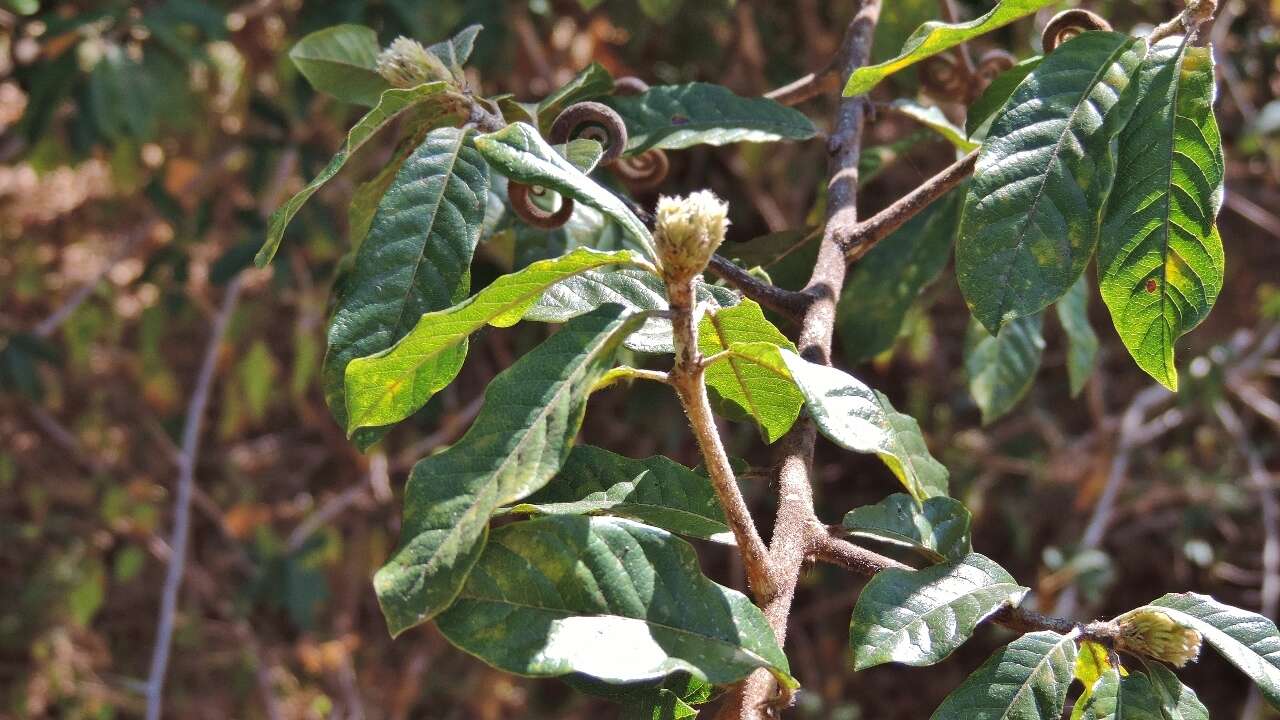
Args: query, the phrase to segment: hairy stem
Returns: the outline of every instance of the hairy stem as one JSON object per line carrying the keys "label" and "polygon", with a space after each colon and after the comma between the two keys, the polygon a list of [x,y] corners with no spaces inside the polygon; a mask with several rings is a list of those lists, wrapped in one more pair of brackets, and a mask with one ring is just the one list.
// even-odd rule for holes
{"label": "hairy stem", "polygon": [[767,550],[760,536],[741,493],[712,415],[705,384],[704,367],[698,347],[693,303],[695,294],[693,277],[686,281],[667,283],[676,362],[668,375],[669,383],[673,386],[688,417],[713,486],[733,533],[745,566],[748,582],[755,596],[761,600],[773,594],[767,563]]}

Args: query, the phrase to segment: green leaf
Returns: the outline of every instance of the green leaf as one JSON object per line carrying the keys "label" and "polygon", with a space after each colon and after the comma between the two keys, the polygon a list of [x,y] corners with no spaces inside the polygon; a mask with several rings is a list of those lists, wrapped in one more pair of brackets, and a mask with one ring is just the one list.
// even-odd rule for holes
{"label": "green leaf", "polygon": [[1072,667],[1076,653],[1075,639],[1046,631],[1032,633],[1022,636],[994,654],[959,687],[948,696],[932,716],[932,720],[1049,720],[1061,717],[1072,676]]}
{"label": "green leaf", "polygon": [[566,683],[578,691],[607,699],[622,706],[620,720],[683,720],[697,716],[697,709],[693,706],[705,703],[711,699],[713,686],[689,674],[681,672],[670,675],[659,682],[625,683],[608,683],[583,675],[570,675],[563,678]]}
{"label": "green leaf", "polygon": [[484,26],[477,24],[473,24],[460,31],[451,38],[429,46],[427,50],[440,59],[450,71],[454,80],[461,86],[465,86],[466,79],[463,67],[473,51],[475,39]]}
{"label": "green leaf", "polygon": [[767,668],[788,688],[797,685],[763,614],[745,595],[713,583],[701,574],[693,547],[671,534],[624,519],[603,517],[555,516],[507,525],[494,531],[482,557],[452,607],[438,618],[438,627],[447,639],[461,649],[506,672],[539,677],[580,673],[609,682],[646,681],[683,671],[713,684],[733,683],[758,668]]}
{"label": "green leaf", "polygon": [[1094,681],[1085,684],[1085,690],[1073,710],[1070,720],[1118,720],[1122,717],[1133,717],[1125,705],[1121,687],[1121,677],[1117,669],[1107,668]]}
{"label": "green leaf", "polygon": [[1022,82],[1028,74],[1037,68],[1043,60],[1043,56],[1034,56],[1019,62],[1013,67],[1003,72],[995,78],[969,108],[966,117],[965,130],[967,137],[974,137],[984,125],[988,125],[998,111],[1006,105],[1014,91]]}
{"label": "green leaf", "polygon": [[288,56],[315,89],[347,102],[369,106],[375,105],[384,91],[392,87],[376,70],[377,58],[381,49],[375,31],[367,27],[344,23],[306,35],[290,51]]}
{"label": "green leaf", "polygon": [[786,140],[807,140],[815,135],[816,129],[804,114],[767,98],[738,96],[723,86],[705,83],[654,86],[641,94],[630,96],[614,96],[606,102],[624,118],[628,133],[627,153],[634,154],[653,148],[676,150],[703,144],[716,146],[744,142],[772,142]]}
{"label": "green leaf", "polygon": [[[524,316],[525,320],[560,323],[589,311],[605,303],[614,303],[639,311],[662,311],[668,309],[665,284],[649,270],[624,269],[604,271],[588,271],[550,287]],[[674,352],[670,320],[650,316],[641,328],[626,339],[626,347],[637,352],[657,354]],[[699,281],[695,289],[696,302],[714,309],[736,305],[740,298],[731,290]]]}
{"label": "green leaf", "polygon": [[520,504],[508,508],[508,512],[541,515],[579,514],[586,515],[604,514],[628,518],[676,533],[732,544],[734,540],[709,479],[663,456],[633,459],[591,446],[575,446],[555,480]]}
{"label": "green leaf", "polygon": [[850,640],[855,671],[891,662],[920,666],[931,665],[943,660],[970,637],[980,623],[1007,605],[1018,603],[1030,589],[1021,586],[999,565],[982,555],[973,553],[961,560],[932,566],[917,571],[890,569],[877,573],[863,589],[854,608],[850,629]]}
{"label": "green leaf", "polygon": [[375,574],[374,587],[393,636],[435,616],[451,604],[483,550],[490,516],[501,506],[525,498],[546,484],[559,470],[581,425],[591,387],[612,366],[623,337],[637,326],[642,316],[629,314],[621,306],[606,306],[572,321],[496,377],[485,390],[483,407],[467,433],[446,451],[417,462],[406,485],[401,545],[389,562]]}
{"label": "green leaf", "polygon": [[1182,683],[1174,673],[1165,666],[1157,662],[1148,662],[1144,662],[1151,688],[1163,711],[1163,720],[1209,720],[1209,713],[1194,691]]}
{"label": "green leaf", "polygon": [[949,142],[960,151],[967,153],[979,147],[979,143],[973,142],[969,140],[964,130],[953,124],[938,106],[926,106],[913,99],[901,98],[891,103],[890,107],[896,112],[914,120],[936,133]]}
{"label": "green leaf", "polygon": [[1084,271],[1097,243],[1100,211],[1115,174],[1110,144],[1134,105],[1124,92],[1141,61],[1144,42],[1118,33],[1087,32],[1061,45],[1024,79],[995,120],[981,150],[967,196],[956,249],[956,276],[972,314],[993,334],[1010,320],[1035,314],[1066,293]]}
{"label": "green leaf", "polygon": [[918,425],[914,419],[895,410],[887,397],[840,370],[806,361],[790,349],[769,342],[735,342],[730,347],[733,356],[756,363],[795,384],[800,391],[811,417],[822,434],[843,448],[856,452],[877,454],[914,498],[920,501],[947,493],[948,470],[930,455]]}
{"label": "green leaf", "polygon": [[[705,368],[705,382],[717,412],[733,420],[754,422],[766,442],[771,444],[783,436],[793,425],[804,402],[803,397],[791,380],[753,362],[730,356]],[[795,345],[764,316],[762,308],[753,300],[745,299],[734,307],[707,313],[699,323],[698,334],[699,351],[705,356],[710,356],[741,343],[763,343],[797,352]]]}
{"label": "green leaf", "polygon": [[1274,622],[1261,615],[1220,603],[1212,597],[1194,593],[1166,594],[1140,610],[1156,609],[1167,614],[1174,620],[1197,630],[1208,643],[1258,685],[1263,695],[1273,707],[1280,708],[1280,635]]}
{"label": "green leaf", "polygon": [[1068,339],[1067,365],[1071,395],[1076,396],[1081,392],[1095,367],[1099,341],[1088,319],[1088,280],[1083,275],[1055,305],[1058,319]]}
{"label": "green leaf", "polygon": [[614,90],[614,78],[601,63],[593,62],[578,73],[567,83],[541,100],[537,105],[537,117],[549,127],[558,113],[571,104],[610,95]]}
{"label": "green leaf", "polygon": [[455,378],[465,359],[468,337],[485,326],[508,327],[517,323],[548,287],[593,268],[634,263],[637,259],[629,252],[602,253],[581,247],[560,258],[536,262],[517,272],[500,277],[475,295],[450,308],[421,315],[411,330],[393,346],[379,353],[350,361],[345,370],[345,384],[348,434],[362,427],[389,425],[409,417]]}
{"label": "green leaf", "polygon": [[[483,218],[488,188],[488,168],[470,143],[468,131],[452,128],[440,128],[430,132],[421,146],[407,159],[384,196],[338,299],[328,333],[328,347],[322,371],[326,400],[340,426],[348,427],[347,403],[344,390],[346,365],[352,360],[387,349],[409,332],[424,313],[447,308],[465,297],[469,287],[469,268]],[[365,447],[380,436],[365,432],[356,441]]]}
{"label": "green leaf", "polygon": [[116,142],[132,139],[145,141],[150,139],[155,129],[154,90],[143,64],[134,60],[118,44],[106,44],[101,60],[93,68],[87,82],[87,102],[96,128],[108,140]]}
{"label": "green leaf", "polygon": [[328,164],[315,178],[271,215],[266,239],[254,262],[260,267],[264,267],[272,260],[282,241],[285,230],[291,220],[312,195],[337,174],[351,156],[380,130],[413,106],[429,98],[443,94],[448,86],[442,82],[434,82],[407,89],[392,89],[386,91],[376,105],[351,128],[344,143]]}
{"label": "green leaf", "polygon": [[577,170],[582,173],[587,174],[596,168],[603,154],[603,147],[598,141],[587,139],[574,139],[565,144],[555,147],[560,154]]}
{"label": "green leaf", "polygon": [[1137,83],[1138,105],[1119,139],[1117,179],[1106,208],[1099,258],[1100,290],[1119,335],[1139,366],[1166,387],[1177,390],[1177,376],[1173,349],[1175,341],[1202,321],[1213,305],[1222,287],[1225,260],[1215,221],[1223,196],[1224,163],[1220,137],[1212,107],[1215,93],[1212,53],[1208,48],[1183,46],[1177,37],[1155,44],[1141,67]]}
{"label": "green leaf", "polygon": [[856,508],[844,515],[843,528],[853,535],[911,548],[923,554],[935,562],[962,560],[971,553],[970,514],[962,503],[949,497],[937,496],[928,498],[921,503],[911,496],[896,492],[874,505]]}
{"label": "green leaf", "polygon": [[1042,336],[1043,316],[1038,314],[1020,318],[1006,324],[994,338],[978,321],[971,319],[965,341],[964,362],[970,393],[981,411],[983,424],[994,422],[1012,409],[1029,389],[1039,368],[1045,343]]}
{"label": "green leaf", "polygon": [[874,357],[891,348],[899,334],[908,312],[918,295],[935,280],[947,264],[951,246],[955,238],[965,190],[961,189],[937,200],[883,240],[852,268],[837,308],[837,322],[846,360],[850,363],[858,363]]}
{"label": "green leaf", "polygon": [[475,145],[489,162],[507,177],[521,183],[546,187],[597,209],[619,224],[650,256],[654,257],[652,238],[647,229],[617,196],[596,183],[577,169],[546,143],[534,128],[524,123],[515,123],[499,131],[476,137]]}
{"label": "green leaf", "polygon": [[907,39],[900,54],[896,57],[881,63],[860,68],[851,74],[842,94],[847,97],[861,94],[870,90],[886,77],[931,56],[1001,27],[1051,4],[1055,0],[1001,0],[991,11],[971,21],[953,24],[934,21],[923,24]]}

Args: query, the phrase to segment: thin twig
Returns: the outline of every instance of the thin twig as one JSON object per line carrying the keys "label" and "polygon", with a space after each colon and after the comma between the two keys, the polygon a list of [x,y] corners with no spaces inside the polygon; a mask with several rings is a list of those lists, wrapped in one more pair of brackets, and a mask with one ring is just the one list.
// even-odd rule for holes
{"label": "thin twig", "polygon": [[147,707],[146,720],[159,720],[163,704],[163,692],[171,645],[177,601],[184,573],[190,530],[190,514],[201,429],[217,365],[218,353],[241,290],[242,277],[238,276],[228,283],[221,308],[215,318],[208,343],[185,416],[179,469],[174,502],[174,523],[169,543],[172,551],[164,581],[156,632],[156,639],[151,660],[146,692]]}
{"label": "thin twig", "polygon": [[805,75],[792,82],[766,93],[765,97],[788,106],[796,105],[831,91],[838,86],[837,67],[834,62],[819,70]]}
{"label": "thin twig", "polygon": [[757,301],[762,305],[789,318],[795,319],[807,307],[809,299],[806,295],[764,282],[723,256],[713,255],[708,267],[711,272],[721,278],[740,291],[747,297]]}
{"label": "thin twig", "polygon": [[147,222],[126,235],[120,247],[99,269],[92,278],[82,285],[55,310],[32,329],[33,334],[42,338],[49,337],[69,318],[80,305],[90,297],[112,268],[131,254],[136,246],[149,235],[153,226],[151,222]]}

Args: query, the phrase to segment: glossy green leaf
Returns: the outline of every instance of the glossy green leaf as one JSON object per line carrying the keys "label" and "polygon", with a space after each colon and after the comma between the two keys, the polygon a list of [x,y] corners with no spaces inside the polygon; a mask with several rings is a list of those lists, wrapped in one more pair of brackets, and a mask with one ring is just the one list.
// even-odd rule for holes
{"label": "glossy green leaf", "polygon": [[[1158,701],[1163,712],[1163,720],[1209,720],[1209,713],[1194,691],[1183,684],[1173,672],[1161,663],[1143,661],[1153,694]],[[1126,715],[1132,714],[1127,712],[1125,707]]]}
{"label": "glossy green leaf", "polygon": [[537,262],[517,272],[500,277],[475,295],[452,307],[421,315],[411,330],[393,346],[373,355],[354,359],[346,366],[345,381],[348,434],[362,427],[389,425],[409,417],[455,378],[465,360],[468,336],[486,326],[507,327],[517,323],[548,287],[591,269],[612,265],[626,265],[635,262],[635,256],[629,252],[603,253],[581,248],[561,258]]}
{"label": "glossy green leaf", "polygon": [[554,147],[576,170],[587,175],[595,169],[603,154],[603,148],[598,141],[587,139],[574,139],[563,145]]}
{"label": "glossy green leaf", "polygon": [[[550,287],[523,317],[527,320],[559,323],[589,311],[605,303],[614,303],[639,311],[660,311],[668,309],[665,284],[650,271],[625,269],[586,272]],[[626,339],[626,346],[634,351],[657,354],[674,352],[670,320],[650,317],[641,328]],[[740,301],[732,290],[698,281],[695,291],[698,304],[712,308],[731,307]]]}
{"label": "glossy green leaf", "polygon": [[[716,411],[732,420],[754,422],[767,443],[773,443],[789,430],[797,418],[805,399],[792,381],[759,364],[731,356],[707,367],[705,373],[706,385]],[[699,324],[698,333],[699,350],[705,356],[710,356],[741,343],[763,343],[797,352],[796,346],[766,318],[760,305],[749,299],[744,299],[738,306],[706,313]]]}
{"label": "glossy green leaf", "polygon": [[701,574],[694,548],[669,533],[621,518],[557,516],[506,525],[493,532],[484,553],[455,602],[438,620],[438,628],[451,643],[502,670],[528,676],[557,676],[576,672],[610,682],[654,680],[680,671],[715,684],[733,683],[758,668],[769,668],[786,686],[797,686],[763,613],[745,595],[713,583]]}
{"label": "glossy green leaf", "polygon": [[1070,720],[1118,720],[1132,716],[1124,706],[1124,698],[1121,691],[1121,676],[1116,668],[1107,668],[1096,679],[1085,685],[1085,689],[1073,710]]}
{"label": "glossy green leaf", "polygon": [[1184,47],[1178,37],[1155,44],[1140,69],[1137,107],[1119,139],[1117,179],[1106,208],[1099,257],[1100,290],[1119,335],[1139,366],[1166,387],[1177,390],[1177,376],[1173,350],[1175,341],[1205,319],[1222,287],[1225,260],[1215,221],[1223,196],[1224,163],[1220,137],[1212,108],[1215,92],[1212,54],[1208,48]]}
{"label": "glossy green leaf", "polygon": [[1068,339],[1067,366],[1071,395],[1076,396],[1081,392],[1095,367],[1099,340],[1088,320],[1088,279],[1083,275],[1072,287],[1065,296],[1055,304],[1056,315]]}
{"label": "glossy green leaf", "polygon": [[369,106],[375,105],[384,91],[392,87],[376,70],[377,58],[381,50],[375,31],[365,26],[345,24],[327,28],[305,36],[290,50],[289,57],[314,88],[347,102]]}
{"label": "glossy green leaf", "polygon": [[518,182],[546,187],[597,209],[616,222],[653,258],[652,239],[647,229],[617,196],[582,173],[546,143],[534,128],[524,123],[515,123],[500,131],[476,137],[475,146],[495,168],[509,178]]}
{"label": "glossy green leaf", "polygon": [[1257,684],[1263,695],[1273,707],[1280,708],[1280,635],[1274,622],[1261,615],[1221,603],[1209,596],[1194,593],[1166,594],[1146,607],[1161,610],[1178,622],[1196,629],[1219,653]]}
{"label": "glossy green leaf", "polygon": [[574,78],[541,100],[537,105],[537,114],[539,121],[549,128],[550,124],[565,107],[574,103],[598,98],[612,94],[614,90],[614,79],[607,69],[599,63],[593,62],[576,74]]}
{"label": "glossy green leaf", "polygon": [[[483,217],[488,186],[488,169],[470,143],[468,131],[441,127],[429,133],[422,145],[406,160],[379,205],[368,235],[358,251],[353,268],[340,293],[328,332],[328,347],[322,372],[325,395],[331,411],[344,429],[349,423],[344,389],[346,365],[352,360],[385,350],[410,331],[424,313],[447,308],[465,297],[469,287],[469,268]],[[366,446],[378,436],[365,432],[356,442]]]}
{"label": "glossy green leaf", "polygon": [[911,496],[903,493],[896,493],[873,505],[856,508],[845,515],[842,527],[852,535],[908,547],[921,553],[935,562],[962,560],[971,553],[970,513],[958,500],[943,496],[929,497],[921,503]]}
{"label": "glossy green leaf", "polygon": [[351,128],[342,146],[326,166],[316,177],[271,215],[266,239],[254,261],[260,268],[269,263],[276,253],[283,238],[285,230],[291,220],[312,195],[337,174],[351,156],[380,130],[416,104],[430,98],[443,95],[448,85],[442,82],[431,82],[413,88],[387,90],[377,104]]}
{"label": "glossy green leaf", "polygon": [[919,294],[935,280],[947,264],[952,243],[956,235],[964,194],[962,188],[938,199],[878,244],[852,268],[837,308],[837,327],[847,363],[858,363],[874,357],[891,348],[899,334],[908,312]]}
{"label": "glossy green leaf", "polygon": [[400,547],[374,578],[375,590],[392,634],[397,634],[435,616],[451,604],[483,550],[490,517],[499,507],[525,498],[545,485],[560,469],[579,430],[591,388],[612,365],[623,338],[637,326],[642,316],[631,315],[621,306],[609,305],[567,323],[561,330],[499,374],[485,389],[483,407],[467,433],[447,450],[417,462],[406,485]]}
{"label": "glossy green leaf", "polygon": [[860,593],[851,619],[850,638],[855,671],[891,662],[925,667],[943,660],[970,637],[980,623],[1005,606],[1018,603],[1030,589],[1021,586],[999,565],[982,555],[973,553],[961,560],[932,566],[919,570],[888,569],[877,573]]}
{"label": "glossy green leaf", "polygon": [[623,118],[628,130],[628,153],[635,154],[653,148],[676,150],[702,144],[721,145],[745,142],[768,142],[809,139],[815,135],[816,129],[804,114],[767,98],[738,96],[723,86],[705,83],[654,86],[641,94],[630,96],[614,96],[607,101]]}
{"label": "glossy green leaf", "polygon": [[1039,368],[1045,343],[1042,334],[1043,316],[1039,314],[1020,318],[1005,325],[997,336],[991,336],[980,323],[971,319],[965,341],[964,362],[970,393],[981,411],[983,425],[995,421],[1011,410],[1029,389]]}
{"label": "glossy green leaf", "polygon": [[995,653],[948,696],[932,716],[932,720],[1054,720],[1062,716],[1068,689],[1073,678],[1072,669],[1076,653],[1075,640],[1071,637],[1045,631],[1024,635]]}
{"label": "glossy green leaf", "polygon": [[1123,94],[1140,62],[1145,42],[1118,33],[1087,32],[1063,44],[1027,75],[995,120],[980,153],[967,196],[956,249],[956,278],[973,315],[994,335],[1007,321],[1035,314],[1066,293],[1081,275],[1097,246],[1099,213],[1115,175],[1110,143],[1123,124],[1134,104]]}
{"label": "glossy green leaf", "polygon": [[938,106],[926,106],[913,99],[901,98],[893,102],[890,106],[894,111],[907,117],[917,122],[938,134],[959,150],[966,153],[979,147],[979,143],[973,142],[969,140],[964,130],[953,124]]}
{"label": "glossy green leaf", "polygon": [[920,501],[947,493],[948,470],[931,456],[917,422],[909,416],[896,411],[886,396],[869,388],[855,378],[837,369],[809,362],[788,348],[767,342],[734,342],[730,347],[732,356],[758,364],[794,384],[799,390],[811,417],[822,434],[843,448],[859,453],[875,453],[886,464],[912,496]]}
{"label": "glossy green leaf", "polygon": [[1014,91],[1031,71],[1038,67],[1043,60],[1043,56],[1034,56],[1019,62],[1013,67],[996,76],[983,92],[969,107],[966,116],[965,131],[967,136],[973,138],[985,126],[989,125],[998,111],[1005,107]]}
{"label": "glossy green leaf", "polygon": [[1051,4],[1055,0],[1000,0],[994,8],[987,13],[971,21],[952,24],[934,21],[923,24],[907,39],[899,55],[881,63],[860,68],[852,73],[844,89],[844,96],[859,95],[870,90],[886,77],[931,56],[1001,27]]}
{"label": "glossy green leaf", "polygon": [[663,456],[634,459],[591,446],[576,446],[572,451],[555,480],[520,504],[509,508],[510,512],[538,515],[579,514],[603,514],[624,517],[680,534],[732,544],[734,540],[709,479]]}

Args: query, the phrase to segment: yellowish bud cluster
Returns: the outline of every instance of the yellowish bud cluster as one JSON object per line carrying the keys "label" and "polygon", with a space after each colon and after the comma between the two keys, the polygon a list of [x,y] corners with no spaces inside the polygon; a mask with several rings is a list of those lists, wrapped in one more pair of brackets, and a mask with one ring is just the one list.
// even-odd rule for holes
{"label": "yellowish bud cluster", "polygon": [[417,41],[401,36],[379,54],[376,66],[377,72],[393,86],[400,88],[410,88],[427,82],[451,79],[451,74],[442,61]]}
{"label": "yellowish bud cluster", "polygon": [[665,279],[668,283],[685,282],[703,271],[713,254],[725,238],[729,222],[727,216],[728,206],[713,193],[705,190],[692,193],[685,197],[660,196],[657,207],[654,238]]}
{"label": "yellowish bud cluster", "polygon": [[1180,668],[1198,658],[1203,638],[1198,631],[1177,621],[1166,613],[1148,608],[1129,612],[1117,618],[1119,633],[1115,641],[1116,649],[1155,658]]}

